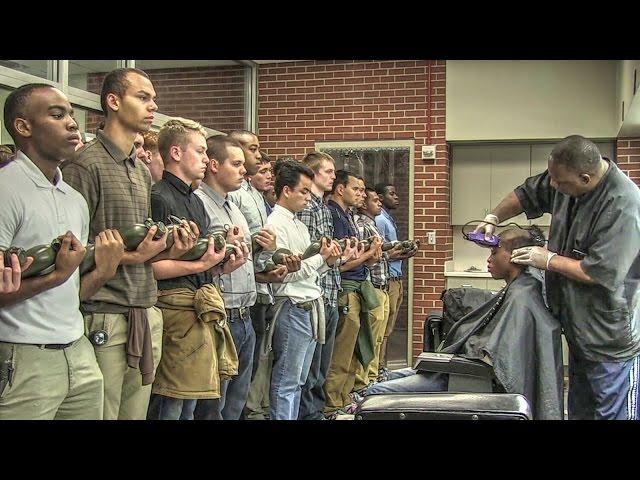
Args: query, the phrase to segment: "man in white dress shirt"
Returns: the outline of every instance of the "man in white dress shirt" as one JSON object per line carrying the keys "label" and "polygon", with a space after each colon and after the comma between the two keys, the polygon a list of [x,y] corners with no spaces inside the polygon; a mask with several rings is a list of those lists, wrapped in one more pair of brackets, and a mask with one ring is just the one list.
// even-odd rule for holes
{"label": "man in white dress shirt", "polygon": [[[270,419],[297,419],[301,390],[306,380],[317,341],[323,344],[325,331],[322,292],[319,282],[319,275],[330,269],[340,256],[340,247],[334,242],[328,244],[323,239],[320,252],[302,261],[300,270],[287,275],[281,284],[274,284],[275,305],[274,324],[271,329],[274,360],[270,394]],[[286,161],[276,166],[275,190],[278,200],[271,215],[267,218],[267,224],[275,231],[277,247],[289,249],[293,254],[301,255],[311,244],[308,228],[294,215],[303,209],[310,199],[313,171],[301,163],[294,161]]]}

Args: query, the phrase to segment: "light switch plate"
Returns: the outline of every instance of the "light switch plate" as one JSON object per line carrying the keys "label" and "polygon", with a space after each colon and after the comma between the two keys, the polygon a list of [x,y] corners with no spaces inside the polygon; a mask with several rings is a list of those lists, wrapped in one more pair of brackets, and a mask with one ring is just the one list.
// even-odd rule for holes
{"label": "light switch plate", "polygon": [[435,145],[423,145],[422,148],[422,159],[425,160],[434,160],[436,157],[436,149]]}

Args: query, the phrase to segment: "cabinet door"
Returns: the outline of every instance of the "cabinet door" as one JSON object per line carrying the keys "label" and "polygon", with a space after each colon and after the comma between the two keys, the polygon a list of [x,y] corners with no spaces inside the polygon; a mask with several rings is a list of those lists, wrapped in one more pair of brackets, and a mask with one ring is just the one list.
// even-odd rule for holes
{"label": "cabinet door", "polygon": [[491,146],[454,146],[452,154],[452,174],[451,197],[452,225],[463,225],[472,220],[482,220],[490,210],[491,178]]}
{"label": "cabinet door", "polygon": [[[501,145],[492,147],[491,156],[491,163],[490,208],[493,208],[528,177],[530,176],[530,150],[529,145]],[[528,225],[529,223],[525,215],[521,214],[508,221],[517,223],[520,225]]]}
{"label": "cabinet door", "polygon": [[[530,175],[534,176],[543,172],[548,169],[548,158],[555,144],[536,144],[531,146],[531,170]],[[529,224],[535,224],[545,226],[550,226],[551,216],[550,214],[545,214],[541,217],[536,219],[530,220]]]}
{"label": "cabinet door", "polygon": [[487,279],[487,289],[494,291],[498,291],[505,287],[506,284],[504,280],[496,280],[492,278],[491,279]]}
{"label": "cabinet door", "polygon": [[446,277],[446,288],[472,287],[477,288],[483,289],[487,289],[487,278],[478,278],[468,277],[470,278],[462,277]]}

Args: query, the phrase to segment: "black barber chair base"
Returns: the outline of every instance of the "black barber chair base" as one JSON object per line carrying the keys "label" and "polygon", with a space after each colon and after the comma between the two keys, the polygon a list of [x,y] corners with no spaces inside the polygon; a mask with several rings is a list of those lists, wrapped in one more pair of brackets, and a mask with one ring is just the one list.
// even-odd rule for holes
{"label": "black barber chair base", "polygon": [[491,393],[454,393],[445,392],[441,393],[384,394],[367,396],[355,413],[355,420],[532,420],[532,415],[530,407],[524,396],[517,394]]}
{"label": "black barber chair base", "polygon": [[493,370],[491,366],[479,360],[470,359],[450,354],[431,352],[422,352],[417,358],[413,368],[418,371],[444,373],[449,375],[448,388],[448,392],[460,392],[489,393],[493,392]]}

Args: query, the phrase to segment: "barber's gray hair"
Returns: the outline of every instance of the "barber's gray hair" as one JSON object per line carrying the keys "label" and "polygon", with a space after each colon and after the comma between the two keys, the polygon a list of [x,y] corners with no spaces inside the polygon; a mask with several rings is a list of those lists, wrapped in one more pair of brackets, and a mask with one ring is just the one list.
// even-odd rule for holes
{"label": "barber's gray hair", "polygon": [[550,156],[553,161],[563,165],[572,170],[578,173],[587,173],[592,174],[597,172],[601,157],[601,153],[595,143],[579,135],[572,135],[567,137],[557,144],[553,149]]}

